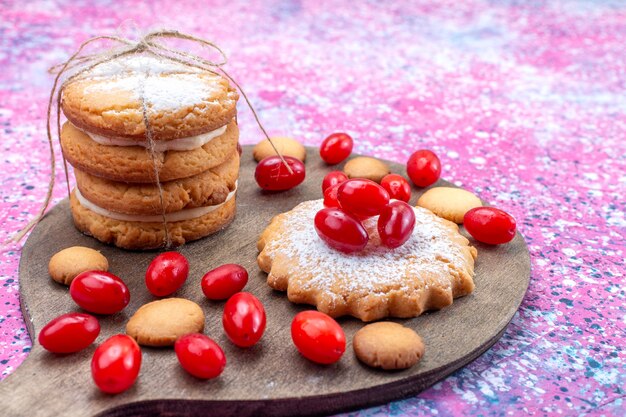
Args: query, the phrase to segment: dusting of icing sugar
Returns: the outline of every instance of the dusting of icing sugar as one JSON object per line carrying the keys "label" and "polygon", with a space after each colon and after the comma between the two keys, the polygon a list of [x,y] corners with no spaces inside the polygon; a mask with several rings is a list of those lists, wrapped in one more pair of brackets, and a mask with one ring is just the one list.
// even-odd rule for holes
{"label": "dusting of icing sugar", "polygon": [[171,110],[189,106],[194,106],[200,103],[205,103],[219,105],[218,99],[214,98],[221,94],[223,90],[219,83],[214,84],[198,78],[196,74],[151,74],[129,73],[129,74],[107,80],[107,82],[95,83],[85,88],[86,94],[98,91],[118,90],[130,92],[135,98],[140,99],[138,92],[143,90],[144,99],[149,108],[154,111]]}
{"label": "dusting of icing sugar", "polygon": [[144,74],[148,73],[155,74],[184,73],[198,73],[202,71],[194,67],[188,67],[176,62],[159,58],[155,56],[147,55],[135,55],[131,56],[125,56],[102,63],[89,70],[88,77],[108,77],[117,76],[129,73],[137,73]]}
{"label": "dusting of icing sugar", "polygon": [[[191,67],[187,67],[175,62],[148,55],[143,55],[118,58],[96,66],[80,78],[94,80],[93,84],[86,86],[84,90],[86,94],[99,91],[122,91],[129,92],[131,96],[139,100],[139,91],[143,91],[145,101],[150,111],[176,110],[182,107],[195,106],[201,103],[208,105],[220,105],[218,98],[224,94],[224,86],[219,82],[223,77]],[[222,105],[230,105],[231,98],[227,96],[221,99]],[[197,76],[202,73],[202,80]]]}
{"label": "dusting of icing sugar", "polygon": [[280,227],[283,232],[280,239],[269,239],[263,251],[272,259],[279,255],[285,256],[295,263],[299,277],[304,277],[305,282],[299,282],[303,289],[330,290],[335,293],[348,291],[352,293],[373,293],[386,291],[390,288],[402,290],[427,290],[430,284],[443,288],[449,288],[458,271],[468,271],[467,258],[463,251],[464,245],[454,239],[454,235],[444,221],[425,209],[418,207],[414,208],[416,223],[413,233],[404,245],[395,249],[386,248],[380,245],[380,238],[377,231],[377,216],[366,220],[362,223],[371,238],[365,249],[359,253],[349,254],[340,253],[326,245],[318,236],[314,227],[314,216],[323,207],[323,200],[313,200],[302,203],[282,217]]}

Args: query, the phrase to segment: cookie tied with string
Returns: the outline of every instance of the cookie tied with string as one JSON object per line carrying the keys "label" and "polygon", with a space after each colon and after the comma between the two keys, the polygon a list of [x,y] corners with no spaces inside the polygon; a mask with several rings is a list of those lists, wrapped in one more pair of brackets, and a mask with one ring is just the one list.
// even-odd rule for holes
{"label": "cookie tied with string", "polygon": [[141,142],[146,142],[146,124],[144,120],[142,99],[145,104],[147,117],[154,141],[166,141],[206,134],[226,126],[236,115],[236,105],[239,95],[226,78],[216,73],[166,60],[159,57],[144,54],[140,55],[123,56],[100,64],[76,77],[63,88],[61,103],[62,111],[70,122],[79,129],[95,135]]}
{"label": "cookie tied with string", "polygon": [[[51,200],[55,182],[55,158],[53,135],[61,142],[72,217],[78,229],[102,241],[125,248],[144,249],[174,246],[209,235],[227,226],[234,217],[237,180],[233,186],[233,176],[238,177],[238,149],[237,100],[241,94],[261,130],[284,163],[247,96],[237,81],[225,69],[227,58],[219,46],[208,40],[174,30],[161,29],[150,32],[135,40],[113,35],[101,35],[85,40],[66,61],[51,68],[49,72],[56,74],[49,98],[47,116],[47,136],[50,153],[50,175],[46,195],[37,215],[7,242],[18,242],[43,218]],[[77,174],[77,187],[72,193],[66,161],[75,166]],[[177,41],[201,51],[193,52],[183,47],[170,47],[167,41]],[[94,48],[100,42],[107,42],[113,46]],[[62,127],[61,112],[68,120]],[[230,166],[234,161],[233,170],[217,168]],[[209,57],[216,54],[218,61]]]}
{"label": "cookie tied with string", "polygon": [[239,131],[235,117],[238,94],[226,78],[212,71],[176,62],[147,52],[109,59],[81,71],[62,87],[60,106],[68,120],[61,129],[60,136],[64,157],[74,167],[77,186],[70,196],[70,206],[75,225],[82,232],[104,242],[128,249],[152,249],[167,246],[177,246],[206,236],[224,228],[233,220],[236,208],[235,197],[239,172],[239,155],[237,151]]}
{"label": "cookie tied with string", "polygon": [[[84,233],[95,238],[104,243],[111,244],[125,249],[138,250],[156,249],[166,246],[179,246],[191,241],[196,240],[217,232],[228,226],[234,220],[236,209],[236,199],[233,194],[223,203],[218,205],[184,210],[166,215],[166,222],[163,223],[161,215],[147,216],[128,215],[121,213],[110,212],[88,202],[75,188],[70,197],[70,205],[75,226]],[[192,209],[195,215],[187,215]]]}
{"label": "cookie tied with string", "polygon": [[92,175],[110,180],[128,183],[155,183],[155,166],[158,171],[160,182],[166,182],[191,177],[222,165],[233,158],[233,153],[237,148],[239,137],[239,130],[236,121],[232,120],[225,128],[223,133],[210,139],[207,143],[195,148],[186,150],[173,150],[157,152],[153,156],[144,146],[114,146],[96,142],[86,133],[68,122],[63,125],[60,136],[62,148],[66,159],[72,166]]}

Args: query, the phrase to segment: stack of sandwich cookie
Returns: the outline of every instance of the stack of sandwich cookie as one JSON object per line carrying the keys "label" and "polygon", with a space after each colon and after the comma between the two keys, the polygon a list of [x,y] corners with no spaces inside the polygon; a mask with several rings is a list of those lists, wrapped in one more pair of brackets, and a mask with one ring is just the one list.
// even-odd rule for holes
{"label": "stack of sandwich cookie", "polygon": [[64,87],[61,108],[68,120],[61,129],[61,142],[65,158],[74,168],[77,186],[69,199],[76,228],[104,242],[130,249],[153,249],[169,244],[177,245],[206,236],[223,228],[232,221],[235,211],[235,197],[239,168],[238,138],[239,134],[236,118],[237,91],[222,76],[148,55],[123,57],[103,63],[79,75]]}

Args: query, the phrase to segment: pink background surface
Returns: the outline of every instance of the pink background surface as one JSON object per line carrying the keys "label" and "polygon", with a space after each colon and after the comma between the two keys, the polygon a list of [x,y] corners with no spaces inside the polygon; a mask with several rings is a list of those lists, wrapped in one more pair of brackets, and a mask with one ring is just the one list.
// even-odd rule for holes
{"label": "pink background surface", "polygon": [[[355,151],[404,163],[414,149],[429,148],[438,153],[444,166],[443,177],[479,194],[483,198],[513,214],[532,254],[532,280],[525,300],[503,338],[478,360],[416,397],[354,413],[359,416],[514,414],[624,415],[626,382],[624,262],[626,161],[626,5],[618,1],[469,1],[371,2],[307,1],[210,1],[201,6],[192,1],[114,2],[98,1],[0,2],[0,242],[11,236],[33,216],[44,197],[49,173],[48,149],[45,140],[46,99],[52,82],[46,68],[63,60],[87,37],[113,33],[124,19],[132,19],[144,28],[171,27],[215,40],[230,56],[229,70],[245,87],[270,133],[293,136],[310,145],[318,145],[327,134],[341,129],[356,137]],[[25,359],[31,346],[19,308],[18,264],[21,244],[3,247],[0,256],[0,370],[4,378]],[[242,143],[254,143],[261,138],[249,112],[241,105]],[[57,169],[58,184],[54,194],[55,202],[64,198],[63,173]]]}

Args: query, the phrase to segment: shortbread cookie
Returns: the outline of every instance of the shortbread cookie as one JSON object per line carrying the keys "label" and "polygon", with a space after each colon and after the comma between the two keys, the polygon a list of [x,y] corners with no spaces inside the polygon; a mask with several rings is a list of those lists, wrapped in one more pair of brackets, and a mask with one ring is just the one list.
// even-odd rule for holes
{"label": "shortbread cookie", "polygon": [[473,208],[481,207],[482,203],[480,199],[470,192],[460,188],[444,187],[436,187],[428,190],[421,195],[417,202],[418,206],[426,208],[439,216],[458,224],[462,224],[466,213]]}
{"label": "shortbread cookie", "polygon": [[430,309],[439,309],[452,304],[453,298],[467,295],[473,291],[474,260],[478,253],[459,232],[456,224],[440,218],[428,210],[418,207],[414,208],[416,221],[413,233],[404,245],[393,250],[381,245],[375,216],[362,222],[371,239],[363,251],[353,254],[345,254],[328,247],[318,236],[314,227],[314,215],[324,207],[322,199],[302,203],[292,210],[276,216],[262,234],[258,242],[259,255],[257,260],[261,269],[268,273],[268,285],[277,290],[286,291],[290,301],[315,305],[321,311],[334,317],[352,315],[364,321],[370,321],[389,316],[398,317],[415,317]]}
{"label": "shortbread cookie", "polygon": [[[163,247],[165,243],[165,229],[162,221],[155,220],[150,222],[119,220],[97,213],[83,206],[79,201],[74,190],[70,197],[70,205],[74,222],[77,228],[85,234],[90,235],[103,242],[127,249],[151,249]],[[177,246],[209,235],[225,228],[235,218],[236,198],[232,197],[219,206],[212,206],[216,209],[201,216],[186,220],[168,222],[168,230],[170,239],[173,246]],[[171,214],[175,215],[180,212]]]}
{"label": "shortbread cookie", "polygon": [[126,326],[126,333],[137,341],[139,345],[160,347],[173,345],[179,337],[191,333],[198,333],[203,331],[205,319],[203,311],[199,305],[189,300],[180,298],[168,298],[151,302],[140,307],[130,319]]}
{"label": "shortbread cookie", "polygon": [[389,166],[385,163],[375,158],[367,157],[356,157],[347,162],[344,167],[344,173],[350,178],[362,178],[369,179],[378,183],[380,183],[383,177],[387,175],[391,172]]}
{"label": "shortbread cookie", "polygon": [[[65,157],[71,165],[90,174],[111,180],[136,183],[155,183],[154,163],[149,150],[139,146],[109,146],[99,144],[70,123],[64,123],[61,133],[61,143]],[[187,151],[175,151],[157,152],[156,159],[160,182],[164,182],[193,176],[220,165],[230,158],[232,154],[237,148],[239,131],[236,123],[233,119],[228,125],[224,134],[215,138],[200,148]]]}
{"label": "shortbread cookie", "polygon": [[212,131],[229,123],[236,114],[236,104],[239,94],[223,76],[214,73],[184,66],[177,63],[160,59],[153,56],[135,56],[121,58],[98,65],[63,87],[61,107],[70,122],[81,129],[104,136],[144,141],[146,136],[143,100],[148,120],[152,129],[154,140],[168,140],[192,136]]}
{"label": "shortbread cookie", "polygon": [[122,182],[111,181],[88,174],[78,169],[74,170],[78,187],[81,193],[86,199],[103,208],[120,213],[149,215],[175,212],[180,210],[220,204],[225,201],[229,193],[235,189],[239,170],[239,154],[235,151],[225,163],[195,176],[162,183],[160,196],[158,186],[150,184],[130,184]]}
{"label": "shortbread cookie", "polygon": [[390,370],[405,369],[411,367],[421,360],[425,350],[424,343],[418,334],[413,330],[393,322],[378,322],[362,327],[353,337],[353,348],[357,358],[368,366]]}
{"label": "shortbread cookie", "polygon": [[[294,139],[287,137],[273,137],[272,141],[282,156],[290,156],[304,162],[306,158],[306,149],[301,143]],[[253,149],[253,157],[258,162],[267,157],[277,155],[271,143],[266,139],[257,144]]]}
{"label": "shortbread cookie", "polygon": [[55,281],[65,285],[70,285],[74,278],[83,272],[94,270],[101,271],[108,271],[109,264],[107,258],[98,251],[90,248],[79,246],[74,246],[62,250],[53,255],[49,262],[48,269],[51,278]]}

